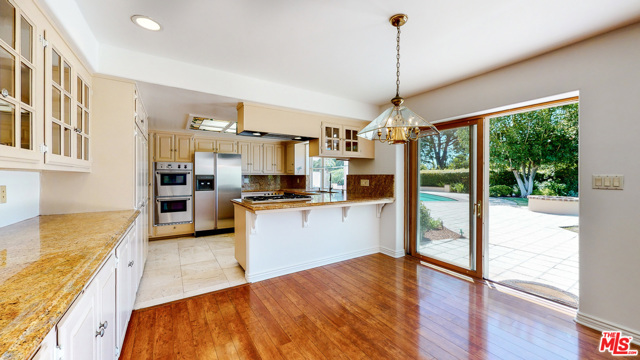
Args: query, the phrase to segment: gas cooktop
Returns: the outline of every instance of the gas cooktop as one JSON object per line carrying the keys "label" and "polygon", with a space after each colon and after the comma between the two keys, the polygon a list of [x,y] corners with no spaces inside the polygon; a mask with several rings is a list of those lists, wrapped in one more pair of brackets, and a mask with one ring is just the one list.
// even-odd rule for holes
{"label": "gas cooktop", "polygon": [[311,200],[311,196],[307,195],[303,195],[290,193],[286,193],[282,195],[255,196],[249,196],[244,198],[243,200],[250,203],[265,203],[282,202],[303,201],[307,201]]}

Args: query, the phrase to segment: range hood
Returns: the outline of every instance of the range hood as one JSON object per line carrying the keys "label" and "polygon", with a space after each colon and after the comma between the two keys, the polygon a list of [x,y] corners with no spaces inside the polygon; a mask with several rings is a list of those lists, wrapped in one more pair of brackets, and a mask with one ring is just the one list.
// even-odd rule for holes
{"label": "range hood", "polygon": [[240,102],[237,106],[237,121],[236,134],[249,137],[271,139],[286,141],[307,141],[313,139],[318,139],[321,134],[320,123],[325,120],[322,116],[314,114],[310,114],[290,109],[259,104],[246,103]]}
{"label": "range hood", "polygon": [[285,141],[302,141],[300,142],[308,141],[312,139],[318,139],[316,138],[302,136],[283,134],[254,131],[250,131],[246,130],[241,132],[237,133],[237,135],[251,137],[256,138],[275,139]]}

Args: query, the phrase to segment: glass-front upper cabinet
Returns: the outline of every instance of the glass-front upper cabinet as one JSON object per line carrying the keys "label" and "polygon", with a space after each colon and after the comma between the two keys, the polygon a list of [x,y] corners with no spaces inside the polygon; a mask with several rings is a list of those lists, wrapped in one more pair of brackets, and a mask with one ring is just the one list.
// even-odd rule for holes
{"label": "glass-front upper cabinet", "polygon": [[88,169],[90,157],[90,133],[91,115],[90,110],[91,90],[88,82],[89,76],[73,56],[62,40],[53,32],[45,31],[46,46],[45,51],[45,141],[47,148],[45,155],[45,161],[46,165],[63,166],[69,166]]}
{"label": "glass-front upper cabinet", "polygon": [[11,0],[0,0],[0,157],[31,159],[37,159],[38,155],[35,150],[35,141],[34,122],[36,117],[34,88],[34,81],[36,77],[35,44],[35,31],[33,23]]}

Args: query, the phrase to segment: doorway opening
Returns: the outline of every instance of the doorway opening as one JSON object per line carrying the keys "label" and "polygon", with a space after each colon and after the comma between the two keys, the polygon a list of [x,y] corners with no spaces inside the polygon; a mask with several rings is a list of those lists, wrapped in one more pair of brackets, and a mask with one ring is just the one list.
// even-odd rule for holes
{"label": "doorway opening", "polygon": [[485,259],[486,268],[484,277],[492,281],[577,308],[579,285],[578,272],[579,268],[578,159],[578,100],[572,103],[528,110],[487,118],[489,137],[489,157],[488,220],[486,232]]}

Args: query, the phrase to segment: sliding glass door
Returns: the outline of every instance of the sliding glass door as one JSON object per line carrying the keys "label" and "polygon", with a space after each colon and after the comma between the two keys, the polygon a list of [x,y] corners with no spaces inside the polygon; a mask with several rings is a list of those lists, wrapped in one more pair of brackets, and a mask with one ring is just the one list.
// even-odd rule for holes
{"label": "sliding glass door", "polygon": [[478,118],[436,125],[441,134],[423,138],[409,149],[411,162],[409,186],[416,190],[409,200],[411,224],[410,238],[413,239],[410,245],[412,255],[437,265],[473,276],[482,277],[482,269],[482,154],[482,119]]}

